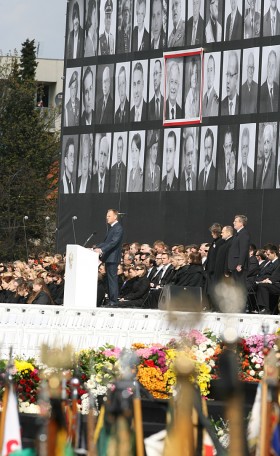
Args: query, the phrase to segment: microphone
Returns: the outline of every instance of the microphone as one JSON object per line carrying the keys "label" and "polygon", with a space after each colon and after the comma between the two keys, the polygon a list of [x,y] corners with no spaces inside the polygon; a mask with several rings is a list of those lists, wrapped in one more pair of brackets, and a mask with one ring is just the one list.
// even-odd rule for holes
{"label": "microphone", "polygon": [[28,216],[24,216],[23,219],[23,225],[24,231],[25,243],[26,253],[27,263],[28,261],[28,255],[29,257],[28,250],[27,237],[26,230],[25,221],[29,220],[28,219]]}
{"label": "microphone", "polygon": [[77,220],[77,216],[73,216],[72,219],[73,221]]}
{"label": "microphone", "polygon": [[45,220],[47,223],[50,219],[50,217],[48,216],[47,217],[46,215]]}
{"label": "microphone", "polygon": [[72,227],[73,231],[74,243],[77,244],[76,237],[75,228],[75,224],[73,223],[77,220],[77,216],[73,216],[72,219]]}
{"label": "microphone", "polygon": [[87,244],[92,238],[92,237],[96,235],[97,233],[95,230],[88,238],[83,245],[84,248]]}
{"label": "microphone", "polygon": [[121,216],[125,216],[126,214],[127,213],[119,212],[118,211],[118,215]]}

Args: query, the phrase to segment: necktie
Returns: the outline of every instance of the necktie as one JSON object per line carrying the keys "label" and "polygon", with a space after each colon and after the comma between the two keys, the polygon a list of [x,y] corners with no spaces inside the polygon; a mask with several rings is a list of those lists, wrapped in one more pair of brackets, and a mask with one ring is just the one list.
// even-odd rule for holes
{"label": "necktie", "polygon": [[275,16],[273,16],[272,19],[272,36],[276,35],[275,34]]}
{"label": "necktie", "polygon": [[207,176],[207,170],[205,169],[204,175],[204,179],[203,188],[205,189],[206,188]]}
{"label": "necktie", "polygon": [[174,113],[175,114],[174,108],[171,109],[172,119],[175,119]]}
{"label": "necktie", "polygon": [[254,22],[252,17],[251,22],[251,35],[253,38],[254,34]]}
{"label": "necktie", "polygon": [[102,123],[102,121],[106,105],[105,106],[105,101],[103,101],[102,110],[100,119],[100,123]]}
{"label": "necktie", "polygon": [[125,31],[124,33],[124,50],[127,54],[128,50],[128,35]]}
{"label": "necktie", "polygon": [[170,184],[168,182],[166,189],[168,191],[170,191]]}
{"label": "necktie", "polygon": [[271,110],[274,111],[273,106],[273,90],[271,87],[270,92],[270,96],[271,106]]}
{"label": "necktie", "polygon": [[156,101],[156,119],[160,119],[159,103],[159,98],[157,98]]}
{"label": "necktie", "polygon": [[247,185],[246,172],[244,172],[243,175],[243,188],[246,189]]}
{"label": "necktie", "polygon": [[110,49],[109,40],[109,36],[108,34],[108,39],[107,43],[108,47],[108,53],[110,53]]}
{"label": "necktie", "polygon": [[99,189],[99,193],[102,193],[102,179],[100,179]]}
{"label": "necktie", "polygon": [[264,166],[262,180],[262,188],[263,188],[265,176],[266,174],[267,168],[266,163]]}
{"label": "necktie", "polygon": [[232,115],[233,115],[233,111],[232,110],[233,106],[233,102],[230,102],[229,105],[230,109],[228,110],[230,111],[229,114]]}
{"label": "necktie", "polygon": [[152,171],[152,192],[154,189],[154,174]]}
{"label": "necktie", "polygon": [[187,191],[190,191],[191,190],[190,183],[191,179],[189,176],[187,179]]}
{"label": "necktie", "polygon": [[208,107],[208,101],[209,103],[208,95],[206,95],[206,107]]}
{"label": "necktie", "polygon": [[195,44],[196,30],[196,25],[194,22],[193,26],[192,35],[191,45],[194,45]]}
{"label": "necktie", "polygon": [[230,30],[229,31],[229,40],[231,40],[232,33],[233,29],[233,18],[231,14]]}

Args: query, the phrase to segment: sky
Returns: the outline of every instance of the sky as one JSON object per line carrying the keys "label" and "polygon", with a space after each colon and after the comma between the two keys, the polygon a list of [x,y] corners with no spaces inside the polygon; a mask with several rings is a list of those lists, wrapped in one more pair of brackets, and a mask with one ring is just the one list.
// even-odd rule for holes
{"label": "sky", "polygon": [[21,45],[28,37],[30,40],[35,39],[36,45],[40,42],[38,58],[46,58],[63,59],[64,55],[66,16],[67,0],[0,0],[1,20],[0,47],[0,52],[4,55],[10,53],[14,54],[14,49],[21,50]]}

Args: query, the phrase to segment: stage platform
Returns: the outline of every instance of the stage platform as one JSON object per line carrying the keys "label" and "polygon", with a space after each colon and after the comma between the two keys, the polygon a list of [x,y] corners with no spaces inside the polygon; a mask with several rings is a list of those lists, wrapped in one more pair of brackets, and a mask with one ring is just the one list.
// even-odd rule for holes
{"label": "stage platform", "polygon": [[9,347],[13,345],[13,351],[15,355],[27,357],[37,357],[40,353],[40,347],[43,342],[51,345],[55,344],[60,346],[70,343],[76,351],[84,348],[99,347],[107,343],[120,347],[128,347],[135,342],[166,344],[172,338],[178,336],[182,330],[186,331],[194,328],[200,330],[208,328],[218,335],[222,333],[227,326],[235,327],[240,337],[262,333],[262,323],[268,324],[269,333],[273,333],[280,325],[280,316],[241,314],[232,314],[176,312],[171,313],[159,310],[97,308],[92,310],[88,308],[74,309],[58,306],[27,305],[11,304],[0,304],[0,313],[1,331],[0,335],[1,353],[2,358],[8,356]]}

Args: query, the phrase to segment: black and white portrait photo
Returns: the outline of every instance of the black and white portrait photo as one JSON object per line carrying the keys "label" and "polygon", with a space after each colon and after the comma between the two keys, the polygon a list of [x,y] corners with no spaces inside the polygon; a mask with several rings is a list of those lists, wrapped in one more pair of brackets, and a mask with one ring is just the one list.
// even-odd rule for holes
{"label": "black and white portrait photo", "polygon": [[275,46],[268,46],[262,48],[262,62],[261,77],[260,100],[260,112],[278,112],[279,96],[279,74],[280,52],[280,46],[279,45]]}
{"label": "black and white portrait photo", "polygon": [[280,34],[280,17],[279,4],[279,0],[264,0],[264,7],[263,30],[263,35],[264,37],[271,36],[275,36]]}
{"label": "black and white portrait photo", "polygon": [[82,108],[81,125],[85,126],[86,125],[94,125],[95,119],[95,93],[96,71],[96,66],[88,66],[83,68],[82,87]]}
{"label": "black and white portrait photo", "polygon": [[253,189],[254,181],[254,164],[255,154],[256,132],[256,124],[252,123],[248,124],[241,124],[240,127],[239,137],[238,158],[237,170],[236,187],[239,190]]}
{"label": "black and white portrait photo", "polygon": [[77,165],[78,151],[79,139],[78,135],[63,135],[62,148],[61,173],[61,178],[60,183],[61,193],[66,194],[71,194],[75,193],[76,189],[76,175]]}
{"label": "black and white portrait photo", "polygon": [[245,0],[244,24],[244,39],[256,38],[260,37],[261,21],[261,0]]}
{"label": "black and white portrait photo", "polygon": [[218,42],[222,41],[222,22],[223,8],[224,0],[207,0],[205,3],[206,7],[205,28],[205,42],[208,43]]}
{"label": "black and white portrait photo", "polygon": [[213,126],[209,127],[203,126],[205,127],[201,127],[200,146],[199,174],[198,183],[198,190],[215,190],[216,174],[216,163],[217,141],[217,126]]}
{"label": "black and white portrait photo", "polygon": [[202,81],[201,72],[201,54],[190,56],[185,57],[185,93],[184,114],[185,120],[190,121],[200,119],[201,113],[201,85]]}
{"label": "black and white portrait photo", "polygon": [[67,58],[70,59],[83,58],[83,48],[84,32],[83,28],[84,8],[84,2],[81,0],[70,0],[69,4],[68,23],[68,35],[67,54]]}
{"label": "black and white portrait photo", "polygon": [[242,28],[242,24],[243,0],[225,0],[225,17],[224,36],[224,40],[227,41],[239,40],[243,37]]}
{"label": "black and white portrait photo", "polygon": [[123,124],[129,122],[130,108],[129,99],[130,93],[129,95],[130,77],[130,62],[125,62],[121,63],[117,63],[115,73],[115,114],[114,118],[115,124]]}
{"label": "black and white portrait photo", "polygon": [[203,41],[204,31],[204,1],[200,0],[190,0],[188,3],[188,10],[187,33],[187,46],[191,46],[195,45],[196,46],[202,45]]}
{"label": "black and white portrait photo", "polygon": [[147,97],[148,65],[148,60],[144,60],[140,61],[132,61],[131,80],[131,93],[130,104],[131,108],[130,113],[130,121],[135,122],[140,122],[146,120],[147,102]]}
{"label": "black and white portrait photo", "polygon": [[236,125],[222,125],[219,129],[219,137],[217,155],[217,171],[218,175],[217,180],[217,190],[234,190],[235,186],[236,166],[237,157],[238,141],[238,133],[239,127]]}
{"label": "black and white portrait photo", "polygon": [[240,70],[240,50],[233,50],[231,51],[225,51],[223,57],[222,89],[221,115],[237,115],[239,112],[240,103],[239,92]]}
{"label": "black and white portrait photo", "polygon": [[151,0],[151,49],[161,49],[165,48],[166,44],[167,18],[167,0]]}
{"label": "black and white portrait photo", "polygon": [[115,53],[115,44],[116,22],[116,3],[112,0],[100,0],[100,11],[99,34],[99,50],[98,55],[111,55]]}
{"label": "black and white portrait photo", "polygon": [[129,131],[128,150],[128,156],[127,179],[127,192],[143,192],[143,172],[144,166],[145,144],[145,136],[146,132],[143,130],[138,131]]}
{"label": "black and white portrait photo", "polygon": [[186,12],[185,10],[186,4],[185,0],[170,0],[169,3],[168,31],[168,48],[181,47],[185,45],[185,20]]}
{"label": "black and white portrait photo", "polygon": [[242,70],[241,95],[241,114],[248,114],[257,113],[258,93],[259,86],[258,82],[259,74],[259,58],[260,50],[259,46],[254,48],[244,49],[243,52]]}
{"label": "black and white portrait photo", "polygon": [[113,145],[112,160],[110,178],[110,192],[113,193],[125,192],[126,187],[127,161],[127,150],[128,132],[115,132],[113,139]]}
{"label": "black and white portrait photo", "polygon": [[180,144],[181,128],[173,128],[171,129],[165,129],[164,132],[163,160],[162,167],[162,174],[161,191],[178,191],[179,183],[179,166]]}
{"label": "black and white portrait photo", "polygon": [[81,84],[80,86],[81,76],[81,68],[68,68],[66,72],[65,91],[65,97],[64,120],[64,127],[76,127],[79,125],[80,109],[80,90]]}
{"label": "black and white portrait photo", "polygon": [[146,192],[154,192],[160,190],[161,176],[162,153],[163,139],[163,134],[162,130],[147,130],[146,164],[145,162],[144,190]]}
{"label": "black and white portrait photo", "polygon": [[180,191],[195,191],[197,188],[197,172],[198,160],[199,138],[199,127],[189,127],[182,129],[181,154]]}
{"label": "black and white portrait photo", "polygon": [[118,15],[117,38],[117,53],[131,53],[132,35],[132,20],[133,4],[133,0],[118,0]]}
{"label": "black and white portrait photo", "polygon": [[110,133],[103,134],[97,133],[95,137],[95,160],[94,173],[92,177],[92,193],[109,193],[109,168],[110,164],[111,144],[111,138],[112,134]]}
{"label": "black and white portrait photo", "polygon": [[91,179],[91,174],[90,165],[92,165],[93,144],[92,139],[92,134],[82,134],[80,137],[80,149],[79,154],[78,173],[76,191],[76,193],[90,193],[92,184]]}
{"label": "black and white portrait photo", "polygon": [[145,51],[149,50],[150,46],[149,24],[150,20],[150,0],[134,0],[134,23],[132,39],[132,49],[134,52],[141,51]]}
{"label": "black and white portrait photo", "polygon": [[163,65],[163,61],[162,57],[157,59],[151,59],[150,62],[149,87],[149,94],[148,117],[151,120],[158,120],[163,121],[163,109],[164,103],[163,90],[164,78]]}
{"label": "black and white portrait photo", "polygon": [[89,57],[96,56],[98,52],[98,0],[86,0],[86,6],[85,27],[84,50],[84,57]]}
{"label": "black and white portrait photo", "polygon": [[173,59],[171,58],[166,60],[167,71],[167,75],[165,83],[166,85],[166,97],[165,116],[165,120],[169,120],[182,119],[183,117],[182,101],[183,83],[183,58],[179,58]]}
{"label": "black and white portrait photo", "polygon": [[113,95],[114,83],[113,85],[114,77],[114,64],[109,64],[107,65],[99,65],[97,73],[97,82],[96,117],[96,123],[101,124],[111,124],[113,120],[114,108],[113,99]]}
{"label": "black and white portrait photo", "polygon": [[256,177],[256,188],[263,189],[269,189],[274,188],[275,184],[276,158],[276,149],[277,127],[277,122],[271,122],[269,123],[260,123],[259,126],[258,139],[258,143]]}
{"label": "black and white portrait photo", "polygon": [[278,142],[278,158],[277,169],[276,184],[276,188],[279,189],[280,187],[280,155],[279,151],[280,143],[279,136],[280,138],[280,131],[279,129]]}
{"label": "black and white portrait photo", "polygon": [[218,116],[219,110],[220,100],[219,96],[220,90],[220,73],[221,57],[221,53],[215,51],[215,53],[204,54],[204,90],[202,104],[202,113],[203,117],[207,117]]}

